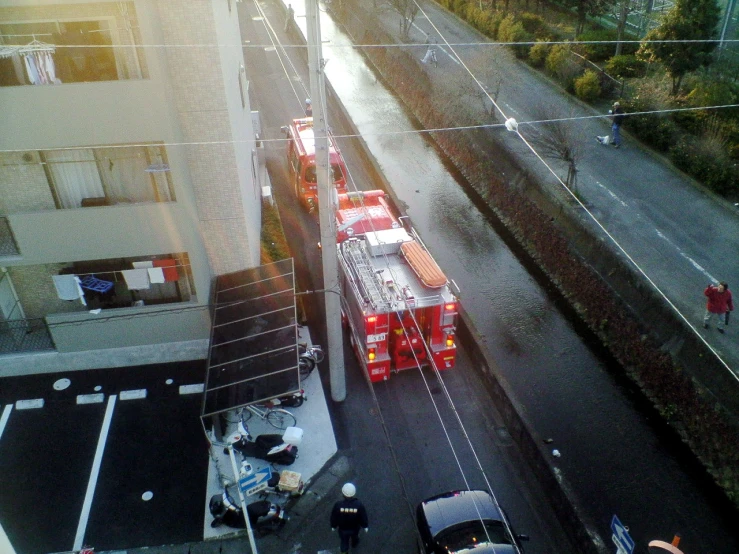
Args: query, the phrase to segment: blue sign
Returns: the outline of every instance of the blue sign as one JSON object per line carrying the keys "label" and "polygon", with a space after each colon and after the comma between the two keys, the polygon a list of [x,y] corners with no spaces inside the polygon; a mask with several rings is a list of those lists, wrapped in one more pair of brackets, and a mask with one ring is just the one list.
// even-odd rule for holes
{"label": "blue sign", "polygon": [[632,554],[635,547],[635,543],[628,533],[628,528],[622,524],[616,515],[614,514],[611,524],[611,528],[613,532],[612,539],[618,548],[619,549],[619,553],[624,552],[627,554]]}
{"label": "blue sign", "polygon": [[268,482],[272,475],[271,468],[267,466],[239,480],[239,489],[248,496],[260,491],[264,489],[268,486]]}

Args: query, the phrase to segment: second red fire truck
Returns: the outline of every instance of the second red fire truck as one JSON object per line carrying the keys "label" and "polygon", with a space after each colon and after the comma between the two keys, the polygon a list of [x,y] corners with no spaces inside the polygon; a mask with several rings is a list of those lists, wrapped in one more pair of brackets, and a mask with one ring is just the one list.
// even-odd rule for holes
{"label": "second red fire truck", "polygon": [[338,253],[342,293],[345,299],[344,316],[350,330],[352,347],[372,382],[387,380],[392,372],[433,365],[440,370],[451,368],[455,365],[458,303],[456,286],[447,279],[413,228],[402,226],[381,190],[339,196],[337,212]]}
{"label": "second red fire truck", "polygon": [[[289,178],[297,196],[310,212],[315,211],[318,207],[317,170],[315,158],[315,141],[312,117],[293,119],[290,125],[282,128],[288,139],[287,143],[287,154]],[[346,193],[346,180],[347,170],[343,159],[333,137],[329,136],[329,158],[331,169],[331,180],[339,193]]]}

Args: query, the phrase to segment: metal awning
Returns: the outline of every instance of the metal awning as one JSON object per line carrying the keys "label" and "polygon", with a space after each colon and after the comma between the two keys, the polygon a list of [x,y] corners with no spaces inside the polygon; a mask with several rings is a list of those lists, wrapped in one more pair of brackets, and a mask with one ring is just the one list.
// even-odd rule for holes
{"label": "metal awning", "polygon": [[210,346],[201,416],[205,417],[297,391],[300,386],[298,366],[298,335],[295,298],[295,286],[293,258],[251,269],[218,276],[216,280]]}

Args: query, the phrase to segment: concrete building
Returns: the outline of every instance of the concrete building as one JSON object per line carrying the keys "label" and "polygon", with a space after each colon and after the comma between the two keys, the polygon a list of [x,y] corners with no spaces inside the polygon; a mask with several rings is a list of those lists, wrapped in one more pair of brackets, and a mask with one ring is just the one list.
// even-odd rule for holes
{"label": "concrete building", "polygon": [[30,364],[48,371],[206,357],[210,322],[208,303],[213,276],[258,265],[261,216],[261,192],[256,145],[235,0],[3,0],[0,11],[0,367],[18,374]]}

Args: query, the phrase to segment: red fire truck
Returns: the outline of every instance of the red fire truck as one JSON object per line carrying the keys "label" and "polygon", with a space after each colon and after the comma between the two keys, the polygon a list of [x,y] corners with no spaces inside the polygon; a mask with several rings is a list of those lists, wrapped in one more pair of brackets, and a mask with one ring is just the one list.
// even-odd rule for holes
{"label": "red fire truck", "polygon": [[341,242],[347,238],[364,234],[368,231],[373,231],[400,228],[401,224],[399,220],[395,215],[384,192],[380,190],[368,191],[350,192],[338,195],[336,215],[337,233],[337,242]]}
{"label": "red fire truck", "polygon": [[338,253],[342,293],[345,297],[344,318],[349,327],[353,349],[372,382],[387,380],[392,372],[434,364],[440,370],[454,367],[456,354],[456,323],[458,312],[458,289],[445,276],[415,231],[401,226],[380,191],[362,194],[367,204],[357,206],[357,198],[346,197],[340,200],[337,212],[337,224],[354,221],[351,233],[346,233],[338,240]]}
{"label": "red fire truck", "polygon": [[[297,196],[312,213],[318,207],[317,177],[315,155],[315,143],[312,117],[293,119],[290,125],[281,128],[288,138],[287,151],[289,178]],[[334,139],[329,134],[329,159],[331,167],[331,175],[333,182],[339,193],[346,193],[346,166]]]}

